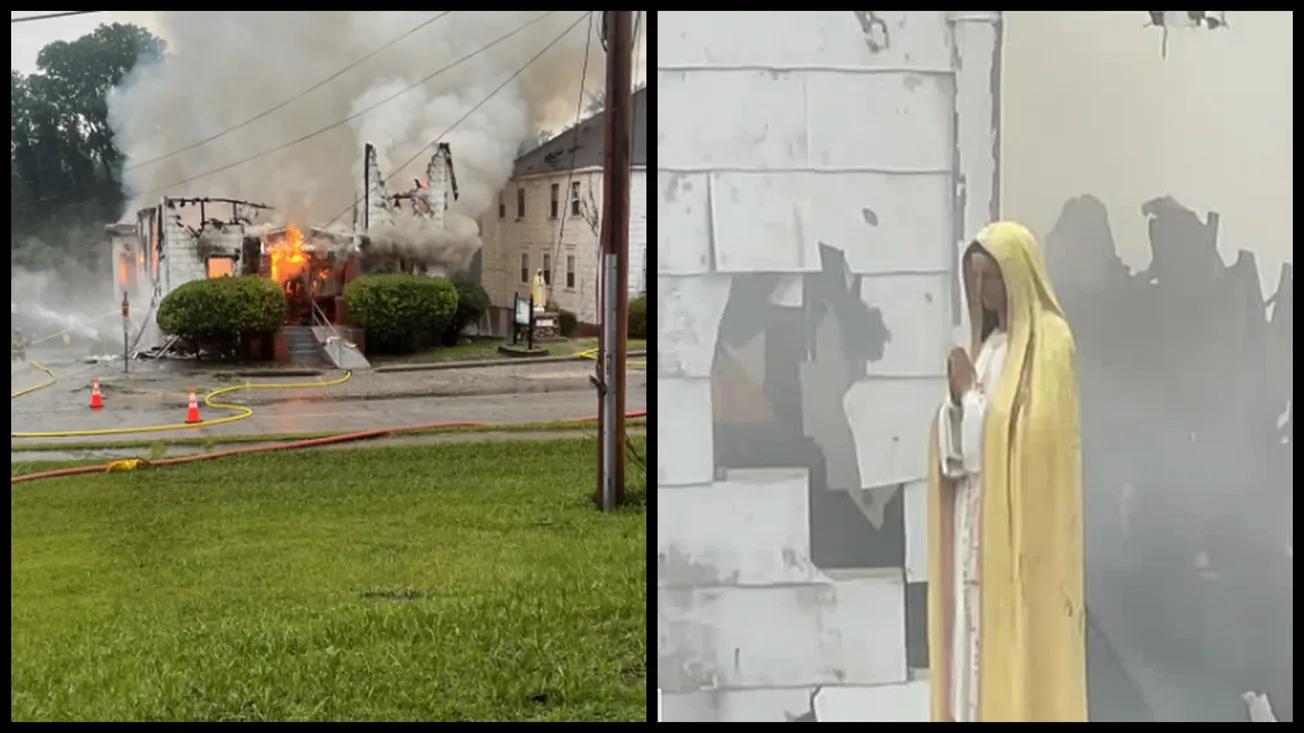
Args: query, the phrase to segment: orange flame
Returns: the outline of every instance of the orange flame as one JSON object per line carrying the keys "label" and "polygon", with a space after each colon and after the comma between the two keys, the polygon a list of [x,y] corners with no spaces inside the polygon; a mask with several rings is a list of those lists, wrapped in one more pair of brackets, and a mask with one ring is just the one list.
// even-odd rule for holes
{"label": "orange flame", "polygon": [[308,261],[308,254],[303,250],[304,239],[303,235],[297,228],[290,226],[283,237],[273,245],[269,252],[271,267],[271,278],[279,284],[283,284],[300,274],[302,270]]}

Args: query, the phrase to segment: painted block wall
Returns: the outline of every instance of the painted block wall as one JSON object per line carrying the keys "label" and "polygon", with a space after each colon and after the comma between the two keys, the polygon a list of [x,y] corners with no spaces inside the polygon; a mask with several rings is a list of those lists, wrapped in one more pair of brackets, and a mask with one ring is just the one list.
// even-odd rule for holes
{"label": "painted block wall", "polygon": [[658,461],[658,674],[666,722],[790,722],[814,712],[819,720],[914,721],[927,719],[926,658],[919,656],[926,563],[922,557],[928,420],[943,389],[943,359],[957,328],[955,265],[961,242],[992,216],[996,188],[995,85],[999,13],[992,11],[837,12],[662,12],[658,37],[658,439],[668,460]]}

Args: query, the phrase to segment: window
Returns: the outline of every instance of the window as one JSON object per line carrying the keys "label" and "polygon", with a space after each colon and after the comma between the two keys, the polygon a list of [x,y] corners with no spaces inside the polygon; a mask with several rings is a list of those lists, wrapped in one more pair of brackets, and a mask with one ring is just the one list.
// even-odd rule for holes
{"label": "window", "polygon": [[559,184],[553,183],[550,187],[550,218],[555,219],[559,217]]}
{"label": "window", "polygon": [[208,278],[231,277],[234,271],[234,259],[230,257],[213,256],[208,258],[206,262]]}
{"label": "window", "polygon": [[525,192],[523,188],[518,187],[517,192],[517,218],[522,220],[525,216]]}
{"label": "window", "polygon": [[506,206],[503,192],[500,191],[498,199],[498,214],[500,219],[505,219]]}
{"label": "window", "polygon": [[522,253],[520,260],[520,282],[523,284],[530,284],[529,269],[529,260],[528,253]]}
{"label": "window", "polygon": [[573,216],[580,216],[581,212],[580,195],[580,182],[571,182],[570,202],[571,214]]}
{"label": "window", "polygon": [[543,254],[543,271],[544,281],[546,285],[551,285],[551,254]]}
{"label": "window", "polygon": [[571,289],[575,289],[576,272],[575,274],[576,263],[576,259],[574,255],[567,255],[566,262],[566,288]]}

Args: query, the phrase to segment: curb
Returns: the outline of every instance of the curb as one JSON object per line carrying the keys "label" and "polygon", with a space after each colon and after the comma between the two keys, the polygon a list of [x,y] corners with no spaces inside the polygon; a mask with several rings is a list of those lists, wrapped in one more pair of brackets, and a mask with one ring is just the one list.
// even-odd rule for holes
{"label": "curb", "polygon": [[[419,363],[410,363],[385,365],[368,370],[375,373],[387,373],[413,371],[428,371],[497,366],[542,364],[581,361],[594,361],[590,358],[574,355],[562,355],[560,356],[530,357],[517,357],[498,359]],[[646,351],[629,351],[626,356],[635,357],[646,357]]]}
{"label": "curb", "polygon": [[[513,378],[510,387],[502,383],[474,384],[452,388],[444,386],[431,388],[367,394],[321,394],[286,396],[261,396],[260,391],[247,392],[247,399],[232,400],[232,404],[255,407],[289,403],[314,403],[376,401],[423,398],[454,398],[590,391],[594,389],[587,376],[562,379],[541,380],[522,376]],[[168,403],[180,409],[185,405],[186,399],[178,394],[176,401]]]}

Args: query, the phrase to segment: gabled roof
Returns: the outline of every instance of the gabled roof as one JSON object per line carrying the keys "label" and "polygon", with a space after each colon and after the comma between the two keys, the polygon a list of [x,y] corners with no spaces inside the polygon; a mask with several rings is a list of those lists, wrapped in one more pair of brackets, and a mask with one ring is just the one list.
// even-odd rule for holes
{"label": "gabled roof", "polygon": [[[566,130],[540,146],[517,159],[514,165],[513,178],[525,176],[560,172],[602,166],[605,142],[604,112],[581,122],[577,130],[573,128]],[[633,166],[646,166],[647,117],[646,86],[633,93],[633,139],[632,160]]]}

